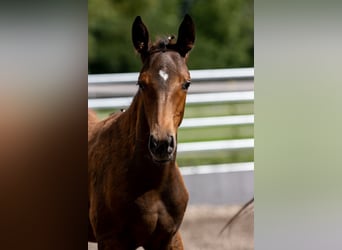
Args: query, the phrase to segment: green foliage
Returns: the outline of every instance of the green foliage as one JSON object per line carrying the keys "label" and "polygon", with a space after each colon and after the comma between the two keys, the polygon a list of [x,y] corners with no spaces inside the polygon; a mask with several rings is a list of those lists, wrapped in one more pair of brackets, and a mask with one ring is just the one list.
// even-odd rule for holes
{"label": "green foliage", "polygon": [[182,19],[183,12],[187,12],[193,17],[196,27],[196,42],[189,61],[189,67],[193,69],[210,68],[249,67],[253,66],[254,55],[253,32],[253,0],[177,0],[173,1],[147,0],[136,1],[130,0],[88,0],[88,48],[89,64],[88,69],[89,73],[131,72],[140,70],[140,58],[134,51],[131,39],[131,26],[135,16],[140,15],[147,26],[152,40],[161,35],[177,34],[178,27]]}
{"label": "green foliage", "polygon": [[191,56],[190,68],[210,68],[233,67],[248,67],[253,66],[254,47],[253,16],[253,1],[239,0],[214,0],[208,1],[202,0],[198,0],[194,2],[191,13],[196,23],[197,39],[196,48]]}

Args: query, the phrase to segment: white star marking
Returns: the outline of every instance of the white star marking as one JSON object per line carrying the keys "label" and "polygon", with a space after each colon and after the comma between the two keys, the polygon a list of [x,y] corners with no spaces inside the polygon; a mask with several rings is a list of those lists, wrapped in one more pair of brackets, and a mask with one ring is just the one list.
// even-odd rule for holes
{"label": "white star marking", "polygon": [[165,71],[161,70],[159,70],[159,74],[164,80],[165,82],[168,78],[168,75]]}

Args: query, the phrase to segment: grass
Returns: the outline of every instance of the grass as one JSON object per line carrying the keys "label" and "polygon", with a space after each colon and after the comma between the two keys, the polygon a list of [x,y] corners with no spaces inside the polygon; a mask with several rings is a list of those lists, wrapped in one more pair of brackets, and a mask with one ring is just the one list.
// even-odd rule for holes
{"label": "grass", "polygon": [[188,118],[203,117],[222,116],[233,115],[238,115],[253,114],[254,112],[254,107],[253,103],[221,103],[219,104],[206,104],[186,105],[184,118]]}
{"label": "grass", "polygon": [[249,138],[253,138],[254,134],[253,125],[237,125],[233,126],[219,126],[211,127],[189,128],[180,128],[178,132],[178,142],[196,142],[201,141],[220,140]]}
{"label": "grass", "polygon": [[187,153],[177,154],[177,161],[179,166],[181,167],[201,165],[220,164],[225,163],[248,162],[254,160],[254,149],[246,149],[244,150],[235,150],[229,151],[225,150],[219,151],[212,151],[197,153]]}

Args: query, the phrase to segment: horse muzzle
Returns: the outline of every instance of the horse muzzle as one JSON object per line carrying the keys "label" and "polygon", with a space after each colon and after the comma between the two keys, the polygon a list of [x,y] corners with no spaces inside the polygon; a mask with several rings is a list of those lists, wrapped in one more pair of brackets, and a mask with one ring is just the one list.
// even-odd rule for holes
{"label": "horse muzzle", "polygon": [[174,136],[166,136],[168,137],[161,139],[157,139],[154,135],[150,135],[148,146],[150,152],[152,156],[153,160],[159,163],[164,163],[169,161],[173,159],[174,154],[176,146],[176,144]]}

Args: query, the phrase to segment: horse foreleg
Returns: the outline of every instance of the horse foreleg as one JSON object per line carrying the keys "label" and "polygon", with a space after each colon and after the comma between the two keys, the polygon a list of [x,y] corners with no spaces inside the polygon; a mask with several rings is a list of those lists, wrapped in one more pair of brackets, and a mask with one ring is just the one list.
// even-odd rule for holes
{"label": "horse foreleg", "polygon": [[147,250],[184,250],[183,243],[179,232],[178,232],[170,239],[169,237],[168,239],[161,242],[159,241],[150,242],[150,243],[144,246],[144,249]]}
{"label": "horse foreleg", "polygon": [[173,237],[171,241],[171,242],[170,246],[168,250],[182,250],[184,249],[182,239],[180,234],[178,230],[177,232]]}
{"label": "horse foreleg", "polygon": [[126,245],[128,244],[125,244],[121,241],[113,239],[109,239],[107,240],[103,240],[98,242],[98,250],[133,250],[136,248]]}

